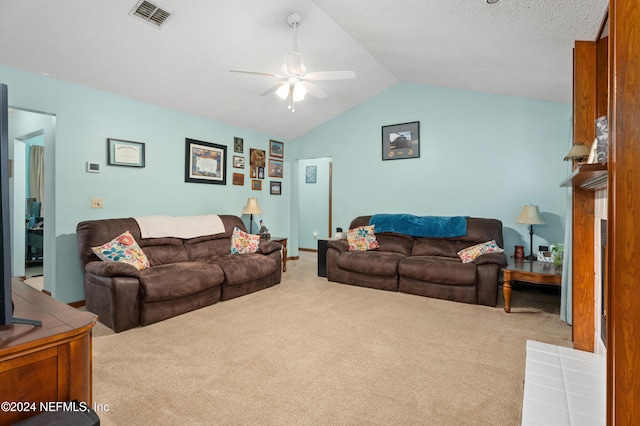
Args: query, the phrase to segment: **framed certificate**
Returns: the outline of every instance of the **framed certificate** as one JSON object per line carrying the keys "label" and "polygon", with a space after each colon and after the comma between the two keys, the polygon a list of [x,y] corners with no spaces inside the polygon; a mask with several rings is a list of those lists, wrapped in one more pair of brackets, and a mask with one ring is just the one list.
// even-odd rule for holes
{"label": "framed certificate", "polygon": [[107,147],[108,165],[135,167],[145,167],[145,143],[117,139],[109,138],[107,140]]}

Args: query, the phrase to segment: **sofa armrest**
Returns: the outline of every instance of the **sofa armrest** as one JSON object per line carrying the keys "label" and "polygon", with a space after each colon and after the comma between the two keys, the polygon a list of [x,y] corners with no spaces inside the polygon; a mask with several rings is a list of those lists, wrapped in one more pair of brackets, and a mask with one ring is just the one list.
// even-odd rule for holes
{"label": "sofa armrest", "polygon": [[[139,280],[135,277],[127,276],[107,276],[97,275],[87,270],[84,276],[84,282],[85,302],[87,310],[98,315],[98,320],[116,332],[123,331],[140,325],[140,301],[141,297]],[[106,263],[119,263],[117,262],[102,262]],[[132,268],[137,271],[135,267],[128,265]]]}
{"label": "sofa armrest", "polygon": [[280,251],[282,247],[283,246],[279,243],[272,241],[261,241],[259,245],[259,248],[257,252],[258,253],[267,255],[275,251]]}
{"label": "sofa armrest", "polygon": [[503,252],[488,252],[490,253],[485,253],[478,256],[473,260],[477,265],[494,263],[503,266],[507,266],[507,258]]}
{"label": "sofa armrest", "polygon": [[340,239],[338,240],[328,240],[327,245],[328,248],[332,248],[337,250],[340,252],[348,251],[349,249],[348,241],[345,239]]}
{"label": "sofa armrest", "polygon": [[86,264],[85,271],[97,276],[108,277],[115,277],[119,276],[139,278],[139,270],[132,265],[123,262],[107,261],[94,261]]}

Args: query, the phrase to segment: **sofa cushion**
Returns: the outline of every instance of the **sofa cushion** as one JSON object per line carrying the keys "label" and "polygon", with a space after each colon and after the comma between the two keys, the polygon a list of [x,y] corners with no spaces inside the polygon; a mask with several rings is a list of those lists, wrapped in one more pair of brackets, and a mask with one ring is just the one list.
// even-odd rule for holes
{"label": "sofa cushion", "polygon": [[350,251],[364,251],[377,249],[379,246],[374,231],[374,226],[362,226],[357,228],[348,230],[347,239]]}
{"label": "sofa cushion", "polygon": [[445,239],[425,238],[416,238],[413,245],[411,254],[414,256],[434,256],[458,258],[457,252],[470,246],[469,242],[465,241]]}
{"label": "sofa cushion", "polygon": [[472,262],[480,255],[486,253],[490,253],[495,252],[500,253],[504,251],[502,248],[498,247],[495,241],[491,240],[484,243],[477,244],[459,251],[458,254],[461,259],[463,263],[467,263]]}
{"label": "sofa cushion", "polygon": [[103,261],[111,261],[127,263],[133,266],[139,270],[142,270],[150,266],[148,259],[129,231],[125,231],[114,239],[97,247],[92,247],[92,251]]}
{"label": "sofa cushion", "polygon": [[142,293],[142,300],[145,302],[153,302],[176,299],[198,293],[209,288],[219,285],[224,281],[224,276],[223,272],[219,266],[212,264],[200,262],[180,262],[182,263],[166,264],[146,269],[140,272],[140,282]]}
{"label": "sofa cushion", "polygon": [[225,285],[239,285],[244,284],[250,281],[257,280],[275,272],[278,267],[277,262],[270,256],[266,256],[262,254],[254,253],[256,254],[245,254],[235,255],[229,254],[212,258],[208,261],[221,267],[224,273],[225,281]]}
{"label": "sofa cushion", "polygon": [[231,254],[249,254],[254,253],[258,250],[260,242],[260,236],[255,234],[250,234],[239,229],[240,228],[235,227],[231,239],[230,250]]}
{"label": "sofa cushion", "polygon": [[435,283],[461,285],[475,285],[477,281],[477,267],[475,263],[462,263],[459,258],[432,257],[430,256],[412,256],[403,259],[398,266],[399,275],[405,277],[430,283]]}
{"label": "sofa cushion", "polygon": [[371,275],[394,276],[398,274],[398,264],[405,256],[398,253],[374,251],[349,251],[340,253],[338,257],[337,263],[340,268],[346,270]]}

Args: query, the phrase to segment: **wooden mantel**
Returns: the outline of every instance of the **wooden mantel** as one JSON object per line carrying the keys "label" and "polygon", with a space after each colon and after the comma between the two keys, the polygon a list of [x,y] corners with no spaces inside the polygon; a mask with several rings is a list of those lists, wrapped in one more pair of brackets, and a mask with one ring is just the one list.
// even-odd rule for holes
{"label": "wooden mantel", "polygon": [[577,167],[568,178],[563,181],[560,185],[560,187],[576,187],[587,190],[595,190],[605,188],[607,187],[608,173],[607,163],[596,163],[592,164],[583,164]]}

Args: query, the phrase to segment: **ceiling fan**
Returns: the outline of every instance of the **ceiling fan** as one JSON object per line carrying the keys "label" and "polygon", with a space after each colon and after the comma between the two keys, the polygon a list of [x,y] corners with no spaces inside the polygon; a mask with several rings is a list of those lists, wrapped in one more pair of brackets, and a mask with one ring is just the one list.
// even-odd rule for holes
{"label": "ceiling fan", "polygon": [[297,28],[301,22],[301,16],[297,13],[290,13],[287,18],[288,25],[293,28],[293,46],[292,50],[287,52],[286,62],[281,69],[281,73],[276,73],[240,70],[232,69],[231,72],[260,75],[272,77],[276,77],[279,81],[265,90],[260,95],[265,96],[275,92],[280,98],[288,100],[288,107],[292,112],[296,110],[294,103],[303,100],[307,93],[317,98],[326,98],[327,94],[317,86],[310,81],[331,80],[352,79],[356,77],[355,71],[333,71],[315,72],[307,73],[305,67],[302,63],[302,58],[301,54],[297,52]]}

